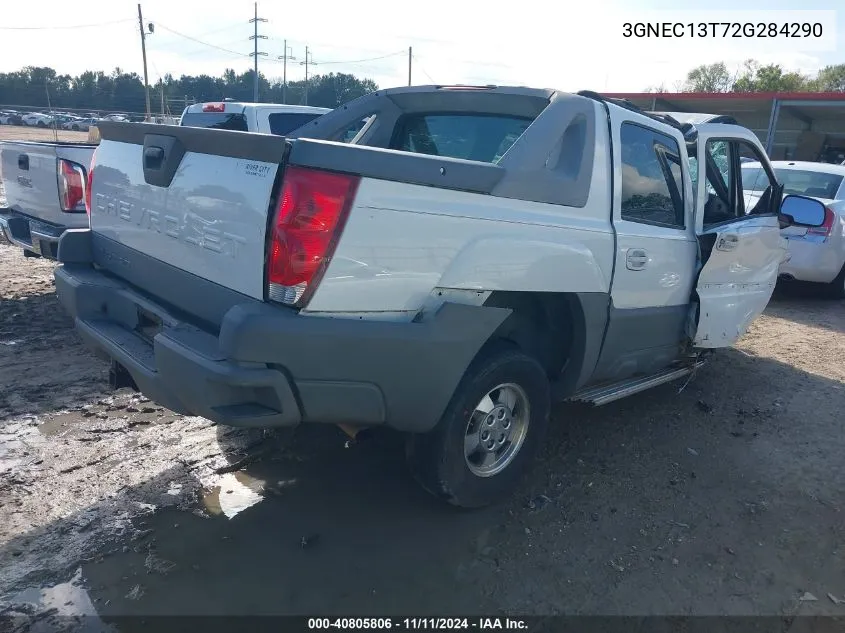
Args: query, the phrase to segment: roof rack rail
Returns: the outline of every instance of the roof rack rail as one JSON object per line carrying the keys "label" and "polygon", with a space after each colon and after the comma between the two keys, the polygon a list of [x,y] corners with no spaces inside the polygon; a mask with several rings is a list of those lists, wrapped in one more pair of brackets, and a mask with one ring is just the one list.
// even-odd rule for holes
{"label": "roof rack rail", "polygon": [[593,91],[583,90],[576,93],[577,95],[593,99],[601,102],[610,103],[660,122],[667,124],[677,129],[686,135],[692,126],[689,124],[682,124],[672,117],[668,115],[663,115],[645,111],[626,99],[621,99],[606,97]]}

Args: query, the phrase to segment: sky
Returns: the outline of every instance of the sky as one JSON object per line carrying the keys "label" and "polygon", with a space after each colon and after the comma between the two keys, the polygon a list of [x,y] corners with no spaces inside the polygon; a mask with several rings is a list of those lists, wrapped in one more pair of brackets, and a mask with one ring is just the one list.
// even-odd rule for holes
{"label": "sky", "polygon": [[[736,69],[747,57],[812,74],[825,65],[845,62],[845,9],[834,12],[842,0],[808,0],[801,11],[789,11],[798,2],[746,0],[738,13],[736,1],[592,0],[523,0],[498,3],[478,0],[321,0],[317,2],[266,0],[258,3],[259,34],[268,38],[259,40],[259,71],[271,78],[282,77],[284,40],[296,60],[287,62],[288,80],[303,79],[306,45],[311,53],[311,73],[343,72],[371,78],[381,87],[408,85],[408,48],[412,46],[412,80],[413,84],[447,83],[524,85],[574,91],[639,92],[651,86],[678,87],[689,69],[701,64],[724,61]],[[82,3],[42,0],[36,4],[6,1],[0,14],[0,72],[17,70],[26,65],[49,66],[61,73],[76,74],[86,70],[110,71],[116,67],[143,75],[143,68],[136,2],[125,0],[86,0]],[[220,75],[228,67],[240,72],[251,68],[253,2],[245,0],[143,0],[143,22],[154,24],[155,32],[146,39],[150,84],[166,73]],[[623,22],[666,21],[671,22],[818,22],[824,26],[822,38],[783,40],[688,38],[663,39],[623,38]]]}

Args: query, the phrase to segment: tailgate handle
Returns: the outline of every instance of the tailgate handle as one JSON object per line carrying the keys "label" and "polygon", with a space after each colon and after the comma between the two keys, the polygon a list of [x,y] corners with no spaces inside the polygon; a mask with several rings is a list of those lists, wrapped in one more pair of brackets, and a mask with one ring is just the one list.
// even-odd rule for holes
{"label": "tailgate handle", "polygon": [[185,147],[176,135],[144,134],[142,161],[145,182],[150,185],[165,188],[169,187],[178,169],[185,154]]}
{"label": "tailgate handle", "polygon": [[163,148],[154,146],[144,147],[144,169],[152,169],[156,170],[161,168],[165,153]]}
{"label": "tailgate handle", "polygon": [[29,171],[29,158],[27,154],[20,154],[18,157],[18,166],[20,170]]}

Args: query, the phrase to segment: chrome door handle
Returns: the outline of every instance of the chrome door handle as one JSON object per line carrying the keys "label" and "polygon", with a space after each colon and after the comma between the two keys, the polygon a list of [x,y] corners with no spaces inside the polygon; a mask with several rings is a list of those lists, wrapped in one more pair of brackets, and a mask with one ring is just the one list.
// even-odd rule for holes
{"label": "chrome door handle", "polygon": [[721,251],[730,252],[736,250],[739,243],[739,236],[735,234],[725,234],[719,236],[716,246],[716,249]]}
{"label": "chrome door handle", "polygon": [[626,264],[627,269],[634,271],[643,270],[646,266],[649,260],[649,258],[646,251],[642,249],[630,249],[627,251]]}

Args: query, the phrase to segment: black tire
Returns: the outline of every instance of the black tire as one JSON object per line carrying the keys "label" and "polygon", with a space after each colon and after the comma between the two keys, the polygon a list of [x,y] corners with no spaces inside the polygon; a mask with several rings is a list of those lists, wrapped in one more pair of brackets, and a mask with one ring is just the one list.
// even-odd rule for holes
{"label": "black tire", "polygon": [[73,124],[72,126],[72,130],[75,131],[79,131],[80,128],[79,127],[77,124]]}
{"label": "black tire", "polygon": [[42,121],[39,120],[37,123],[37,126],[40,127],[46,127],[46,124]]}
{"label": "black tire", "polygon": [[827,286],[828,296],[834,299],[845,299],[845,265],[844,265],[835,279]]}
{"label": "black tire", "polygon": [[[414,478],[429,492],[453,505],[468,508],[483,507],[505,499],[512,493],[535,459],[542,445],[548,426],[550,407],[550,385],[544,368],[533,358],[514,347],[496,345],[481,353],[466,371],[442,417],[437,426],[429,433],[408,435],[406,447],[407,461]],[[464,439],[470,417],[476,406],[488,392],[503,383],[513,383],[521,387],[528,400],[528,425],[522,444],[506,467],[496,474],[484,477],[474,473],[470,468],[464,453]]]}

